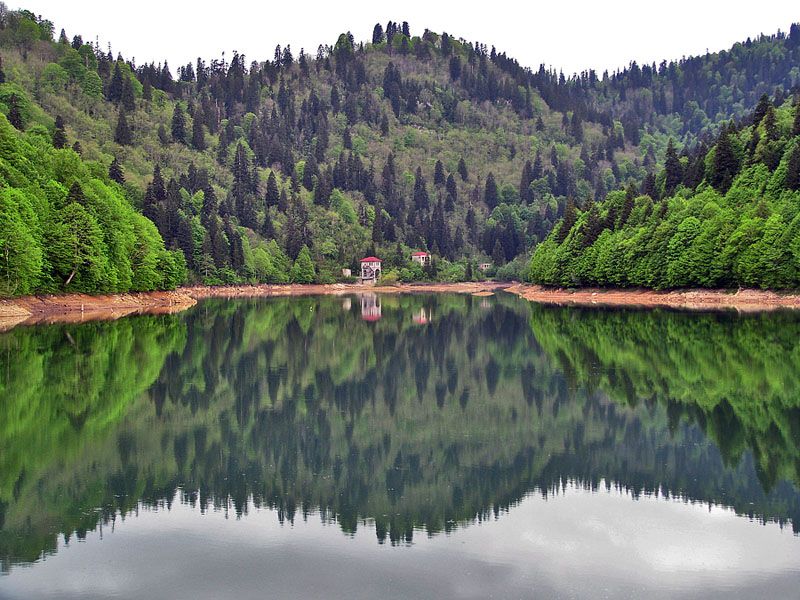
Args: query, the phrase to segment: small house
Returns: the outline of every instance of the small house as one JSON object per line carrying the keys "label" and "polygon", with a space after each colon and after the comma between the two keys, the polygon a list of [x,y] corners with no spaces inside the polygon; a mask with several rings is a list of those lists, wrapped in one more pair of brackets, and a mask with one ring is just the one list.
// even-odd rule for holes
{"label": "small house", "polygon": [[379,278],[380,278],[382,266],[382,260],[373,256],[364,258],[360,260],[361,269],[361,283],[376,283]]}
{"label": "small house", "polygon": [[486,271],[490,269],[492,265],[491,263],[480,263],[478,266],[479,270],[484,271]]}
{"label": "small house", "polygon": [[411,258],[412,262],[417,263],[423,267],[429,265],[431,260],[431,255],[427,252],[420,251],[412,253]]}

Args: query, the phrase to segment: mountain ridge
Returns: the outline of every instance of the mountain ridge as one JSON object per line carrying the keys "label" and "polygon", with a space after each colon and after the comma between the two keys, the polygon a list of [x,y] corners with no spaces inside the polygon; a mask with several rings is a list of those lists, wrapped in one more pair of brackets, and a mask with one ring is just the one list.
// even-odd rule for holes
{"label": "mountain ridge", "polygon": [[[136,65],[63,33],[56,38],[51,23],[24,11],[5,11],[0,36],[5,82],[0,90],[1,111],[10,115],[13,96],[23,129],[66,147],[75,144],[100,179],[117,180],[129,201],[155,224],[168,249],[182,252],[192,281],[215,283],[309,281],[330,282],[362,255],[381,253],[393,278],[461,280],[476,277],[478,262],[491,261],[504,277],[518,277],[524,270],[526,253],[546,238],[571,201],[579,205],[627,185],[641,186],[658,176],[670,137],[684,150],[714,138],[724,120],[750,111],[753,97],[767,91],[785,96],[800,82],[800,73],[786,67],[800,59],[800,28],[734,46],[733,50],[677,62],[631,67],[602,80],[590,71],[570,79],[543,68],[533,72],[494,48],[427,31],[413,36],[407,23],[376,25],[371,43],[357,43],[347,33],[312,56],[278,47],[273,59],[247,64],[244,56],[180,66],[176,80],[165,65]],[[440,258],[427,272],[409,264],[409,251],[423,248]],[[42,291],[89,291],[52,275]],[[292,274],[290,266],[306,246],[314,270]],[[766,74],[761,82],[752,79],[757,68]]]}

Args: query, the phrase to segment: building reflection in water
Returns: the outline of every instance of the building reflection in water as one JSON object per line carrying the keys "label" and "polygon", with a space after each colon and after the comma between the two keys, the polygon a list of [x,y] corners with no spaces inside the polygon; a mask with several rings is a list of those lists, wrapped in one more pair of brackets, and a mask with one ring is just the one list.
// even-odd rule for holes
{"label": "building reflection in water", "polygon": [[361,295],[361,314],[362,320],[369,321],[378,321],[382,317],[380,297],[374,293],[365,293]]}
{"label": "building reflection in water", "polygon": [[426,307],[420,307],[418,311],[413,314],[413,323],[420,325],[426,325],[430,323],[432,319],[432,312],[430,308]]}

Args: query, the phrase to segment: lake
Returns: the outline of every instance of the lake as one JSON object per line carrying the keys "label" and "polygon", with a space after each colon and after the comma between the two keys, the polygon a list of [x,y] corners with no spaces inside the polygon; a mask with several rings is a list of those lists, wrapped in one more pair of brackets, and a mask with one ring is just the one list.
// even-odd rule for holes
{"label": "lake", "polygon": [[502,293],[488,298],[454,294],[285,298],[227,301],[208,300],[181,314],[131,317],[111,322],[21,327],[0,335],[0,598],[409,598],[689,597],[796,598],[800,584],[800,314],[780,312],[754,315],[544,307]]}

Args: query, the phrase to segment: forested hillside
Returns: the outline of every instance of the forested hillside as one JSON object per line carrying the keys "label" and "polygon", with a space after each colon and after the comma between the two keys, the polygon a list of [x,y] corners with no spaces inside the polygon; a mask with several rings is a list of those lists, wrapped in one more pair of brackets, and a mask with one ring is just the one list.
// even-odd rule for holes
{"label": "forested hillside", "polygon": [[[391,21],[375,26],[371,42],[358,42],[347,32],[311,53],[283,45],[256,61],[237,53],[170,69],[169,64],[136,64],[121,53],[86,42],[80,34],[55,33],[52,23],[27,11],[10,11],[0,2],[0,108],[16,129],[79,162],[154,223],[167,248],[182,252],[191,279],[214,283],[245,281],[332,281],[365,254],[378,254],[388,262],[383,272],[404,279],[434,278],[455,280],[474,277],[477,262],[490,262],[506,277],[519,276],[530,252],[574,206],[602,200],[608,192],[632,185],[654,196],[670,138],[675,141],[677,159],[686,162],[714,139],[724,121],[747,114],[765,92],[781,106],[800,81],[800,27],[793,25],[789,35],[760,36],[722,52],[659,65],[631,65],[621,72],[599,75],[591,70],[571,77],[544,68],[528,69],[493,47]],[[56,273],[34,284],[7,284],[7,294],[34,290],[97,289]],[[427,270],[412,268],[408,259],[411,249],[428,249],[437,259]],[[0,273],[9,282],[20,269],[9,252]],[[124,289],[124,281],[106,288]],[[3,179],[0,186],[20,187]]]}
{"label": "forested hillside", "polygon": [[673,147],[668,148],[666,163],[653,188],[640,195],[635,188],[609,194],[603,203],[588,202],[579,212],[572,204],[548,240],[538,246],[531,260],[529,278],[536,282],[554,285],[644,286],[657,289],[683,287],[731,287],[796,288],[800,285],[800,102],[788,98],[778,107],[764,95],[752,115],[742,122],[725,124],[712,148],[697,147],[688,158],[679,158]]}

